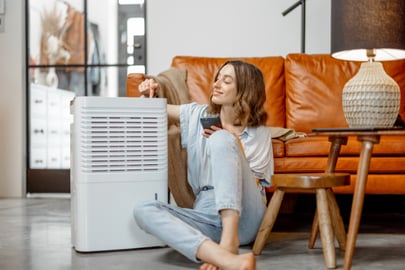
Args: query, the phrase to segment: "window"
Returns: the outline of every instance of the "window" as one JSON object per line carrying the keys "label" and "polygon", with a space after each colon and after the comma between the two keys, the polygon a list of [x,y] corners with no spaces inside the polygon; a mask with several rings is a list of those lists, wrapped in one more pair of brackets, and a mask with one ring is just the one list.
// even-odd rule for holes
{"label": "window", "polygon": [[129,72],[146,72],[145,9],[145,1],[125,0],[99,0],[95,1],[83,0],[26,0],[27,28],[26,48],[27,52],[27,73],[28,151],[27,193],[58,192],[69,192],[70,146],[70,102],[77,96],[109,96],[113,97],[126,95],[126,77]]}

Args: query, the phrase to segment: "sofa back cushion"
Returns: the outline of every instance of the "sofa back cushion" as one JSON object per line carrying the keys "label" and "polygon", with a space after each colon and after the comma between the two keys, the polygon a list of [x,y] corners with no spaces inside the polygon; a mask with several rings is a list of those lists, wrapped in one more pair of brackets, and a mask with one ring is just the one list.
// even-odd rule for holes
{"label": "sofa back cushion", "polygon": [[385,72],[397,82],[400,88],[401,92],[401,100],[399,113],[403,121],[404,119],[405,121],[405,59],[401,59],[403,60],[389,61],[382,62]]}
{"label": "sofa back cushion", "polygon": [[[312,128],[319,127],[347,127],[347,123],[342,110],[342,90],[347,81],[353,77],[357,72],[360,66],[361,62],[356,62],[337,60],[326,54],[320,55],[298,54],[290,54],[286,56],[285,65],[286,95],[286,127],[290,128],[303,132],[311,132]],[[400,85],[401,91],[401,105],[400,114],[405,116],[405,60],[400,60],[396,61],[388,61],[383,63],[386,72]]]}
{"label": "sofa back cushion", "polygon": [[[266,110],[268,113],[268,117],[267,126],[275,126],[284,127],[285,123],[285,99],[284,90],[285,86],[284,81],[284,59],[281,57],[258,57],[256,58],[237,58],[256,65],[263,72],[266,88]],[[183,56],[175,56],[172,61],[172,67],[182,68],[186,69],[188,73],[187,80],[190,92],[190,96],[192,100],[201,103],[208,103],[212,87],[215,74],[223,63],[228,60],[236,58],[219,58],[205,57]]]}

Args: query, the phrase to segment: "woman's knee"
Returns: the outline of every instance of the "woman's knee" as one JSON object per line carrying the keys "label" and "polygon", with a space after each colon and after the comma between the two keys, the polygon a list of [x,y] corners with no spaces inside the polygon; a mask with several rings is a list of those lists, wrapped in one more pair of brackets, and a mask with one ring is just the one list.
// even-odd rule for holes
{"label": "woman's knee", "polygon": [[230,147],[237,146],[238,144],[236,139],[234,135],[233,135],[229,132],[225,130],[220,130],[215,132],[210,136],[210,140],[208,140],[208,143],[211,149],[229,149]]}
{"label": "woman's knee", "polygon": [[138,204],[134,207],[133,212],[134,218],[139,227],[144,228],[147,223],[151,220],[153,216],[156,212],[156,210],[160,208],[160,205],[158,201],[145,201],[147,202],[142,202]]}

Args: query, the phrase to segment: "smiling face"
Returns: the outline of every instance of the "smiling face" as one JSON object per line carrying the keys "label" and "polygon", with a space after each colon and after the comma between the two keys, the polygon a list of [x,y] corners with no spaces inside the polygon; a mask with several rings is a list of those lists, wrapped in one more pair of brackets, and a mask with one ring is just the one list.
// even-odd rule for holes
{"label": "smiling face", "polygon": [[237,92],[237,84],[234,67],[230,64],[226,64],[219,72],[216,81],[214,82],[212,96],[212,102],[215,104],[225,106],[232,106],[236,102]]}
{"label": "smiling face", "polygon": [[264,78],[260,69],[254,65],[247,62],[235,59],[237,60],[229,60],[224,63],[214,77],[214,82],[210,98],[210,102],[207,111],[210,114],[218,114],[226,112],[231,113],[235,119],[233,125],[258,127],[256,126],[265,125],[267,120],[267,113],[264,107],[266,96]]}

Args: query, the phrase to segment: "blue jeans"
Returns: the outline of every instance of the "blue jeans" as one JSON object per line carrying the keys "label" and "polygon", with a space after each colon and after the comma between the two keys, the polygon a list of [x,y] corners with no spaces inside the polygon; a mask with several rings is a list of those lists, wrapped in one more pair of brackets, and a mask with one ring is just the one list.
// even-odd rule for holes
{"label": "blue jeans", "polygon": [[[159,201],[150,201],[139,204],[134,210],[135,219],[139,227],[158,238],[171,247],[184,255],[192,261],[199,262],[196,256],[197,251],[202,242],[209,239],[219,243],[221,239],[222,225],[221,218],[219,211],[223,209],[233,209],[240,213],[239,228],[239,238],[241,245],[249,244],[254,240],[260,225],[266,206],[265,195],[261,186],[256,183],[255,178],[243,153],[235,137],[224,129],[212,134],[208,140],[206,145],[210,161],[209,165],[212,177],[206,181],[210,184],[198,192],[192,209],[182,208]],[[198,181],[198,179],[189,179],[189,181]]]}

